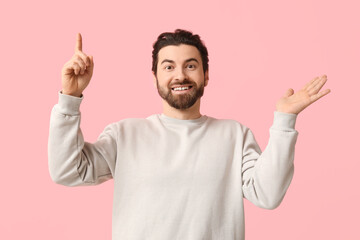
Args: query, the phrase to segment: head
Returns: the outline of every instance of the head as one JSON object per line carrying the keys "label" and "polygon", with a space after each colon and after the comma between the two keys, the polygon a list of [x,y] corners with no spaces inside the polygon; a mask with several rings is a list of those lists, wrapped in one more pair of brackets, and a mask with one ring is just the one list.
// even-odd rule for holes
{"label": "head", "polygon": [[[173,33],[167,32],[160,34],[156,42],[154,43],[152,55],[153,59],[152,70],[154,76],[154,80],[160,96],[171,106],[177,109],[186,109],[191,107],[203,95],[204,89],[208,81],[208,51],[198,35],[195,35],[188,31],[178,29]],[[182,90],[178,88],[182,86]]]}
{"label": "head", "polygon": [[192,32],[180,29],[176,29],[174,33],[170,32],[166,32],[162,33],[158,36],[157,41],[153,44],[152,59],[152,70],[155,75],[157,74],[158,56],[159,51],[164,47],[171,45],[178,46],[182,44],[195,46],[200,53],[202,62],[204,75],[208,68],[208,63],[209,61],[208,56],[208,52],[206,47],[200,38],[200,36],[196,34],[195,36]]}

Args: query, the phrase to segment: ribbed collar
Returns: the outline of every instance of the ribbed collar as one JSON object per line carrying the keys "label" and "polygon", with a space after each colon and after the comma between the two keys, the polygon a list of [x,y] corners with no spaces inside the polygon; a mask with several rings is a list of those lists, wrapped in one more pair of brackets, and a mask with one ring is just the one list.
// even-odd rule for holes
{"label": "ribbed collar", "polygon": [[201,124],[205,122],[208,118],[206,115],[202,115],[202,116],[196,119],[184,120],[179,119],[170,117],[165,115],[163,113],[161,114],[157,114],[159,118],[162,122],[175,124],[179,124],[192,125]]}

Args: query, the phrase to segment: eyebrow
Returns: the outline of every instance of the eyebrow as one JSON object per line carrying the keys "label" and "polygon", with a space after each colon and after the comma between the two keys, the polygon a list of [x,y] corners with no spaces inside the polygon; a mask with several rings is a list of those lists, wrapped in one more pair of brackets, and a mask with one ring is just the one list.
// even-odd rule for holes
{"label": "eyebrow", "polygon": [[[169,59],[164,59],[161,63],[161,64],[166,63],[164,62],[174,63],[174,61]],[[195,62],[199,63],[197,59],[193,58],[190,58],[185,61],[186,63],[191,61],[195,61]]]}

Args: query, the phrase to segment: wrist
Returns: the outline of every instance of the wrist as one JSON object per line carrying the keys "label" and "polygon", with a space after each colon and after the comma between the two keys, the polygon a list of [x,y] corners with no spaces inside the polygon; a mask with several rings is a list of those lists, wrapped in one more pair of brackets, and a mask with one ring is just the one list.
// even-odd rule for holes
{"label": "wrist", "polygon": [[294,129],[297,117],[297,114],[275,111],[274,114],[274,119],[273,123],[272,128],[286,130]]}
{"label": "wrist", "polygon": [[79,99],[82,95],[82,93],[73,93],[62,90],[61,89],[60,93],[66,95],[74,96],[75,97],[79,97]]}
{"label": "wrist", "polygon": [[278,104],[277,104],[275,109],[276,109],[277,112],[280,112],[290,114],[296,114],[296,115],[300,113],[301,111],[301,109],[299,108],[295,108],[291,107]]}
{"label": "wrist", "polygon": [[61,113],[67,115],[79,115],[80,111],[80,105],[83,99],[83,97],[80,98],[78,97],[66,94],[62,94],[60,90],[58,95],[59,97],[57,106],[57,110]]}

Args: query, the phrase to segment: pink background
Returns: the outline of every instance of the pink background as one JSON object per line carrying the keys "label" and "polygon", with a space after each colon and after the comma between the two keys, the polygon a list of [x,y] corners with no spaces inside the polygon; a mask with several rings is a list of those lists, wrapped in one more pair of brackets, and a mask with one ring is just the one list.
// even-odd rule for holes
{"label": "pink background", "polygon": [[296,127],[299,132],[295,158],[295,176],[282,204],[275,210],[262,210],[245,201],[246,239],[347,239],[360,239],[358,215],[360,199],[359,184],[360,115],[359,110],[360,28],[359,1],[344,0],[340,1],[316,0],[290,1],[286,0],[218,1],[166,1],[162,0],[144,1],[50,1],[28,1],[3,1],[0,5],[1,37],[0,42],[1,90],[1,170],[0,239],[111,239],[112,181],[93,187],[72,188],[56,185],[49,177],[47,159],[47,142],[50,112],[57,99],[61,84],[61,67],[72,57],[77,31],[83,35],[83,52],[94,56],[95,67],[92,81],[84,93],[85,97],[82,106],[82,130],[87,141],[94,142],[107,123],[130,117],[144,117],[161,112],[161,100],[153,86],[151,71],[151,58],[152,44],[161,32],[184,28],[199,34],[204,39],[209,51],[210,65],[210,78],[202,103],[202,113],[213,117],[236,119],[252,129],[261,147],[266,146],[276,101],[290,86],[297,90],[314,77],[325,73],[329,76],[326,86],[332,93],[306,109],[298,118]]}

